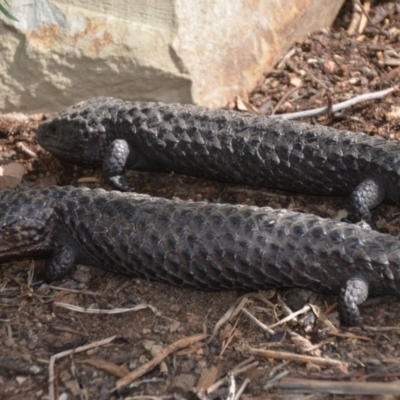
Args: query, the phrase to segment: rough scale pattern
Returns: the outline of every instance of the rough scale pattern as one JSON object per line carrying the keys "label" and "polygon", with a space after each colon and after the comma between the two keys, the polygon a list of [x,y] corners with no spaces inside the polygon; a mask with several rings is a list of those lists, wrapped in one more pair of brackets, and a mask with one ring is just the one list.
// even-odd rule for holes
{"label": "rough scale pattern", "polygon": [[47,187],[0,192],[0,262],[17,258],[50,256],[47,266],[50,279],[54,279],[65,275],[75,263],[87,264],[115,272],[161,281],[175,285],[210,290],[232,289],[249,291],[277,287],[299,287],[329,294],[339,294],[341,321],[346,325],[357,325],[360,321],[358,306],[370,294],[392,294],[400,297],[400,242],[397,238],[349,224],[285,210],[234,205],[197,202],[175,201],[130,193],[110,192],[69,187]]}
{"label": "rough scale pattern", "polygon": [[389,204],[400,205],[400,143],[365,134],[336,130],[332,128],[276,119],[224,110],[211,110],[190,105],[130,102],[108,97],[100,97],[81,102],[67,109],[52,119],[41,124],[37,133],[38,141],[43,147],[67,162],[92,165],[102,165],[106,177],[118,188],[124,190],[128,189],[122,174],[124,167],[132,169],[181,173],[221,181],[268,187],[308,194],[351,196],[351,220],[369,219],[369,210],[377,206],[384,200]]}

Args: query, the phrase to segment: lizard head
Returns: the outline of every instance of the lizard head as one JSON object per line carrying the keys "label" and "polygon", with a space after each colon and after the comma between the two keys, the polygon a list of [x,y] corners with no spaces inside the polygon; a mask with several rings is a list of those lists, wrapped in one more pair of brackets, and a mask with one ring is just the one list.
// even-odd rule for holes
{"label": "lizard head", "polygon": [[41,123],[36,134],[39,144],[44,148],[65,162],[91,166],[102,163],[104,152],[109,142],[113,141],[112,134],[108,126],[111,119],[116,117],[109,112],[106,106],[108,98],[101,97],[78,103],[66,109],[52,118]]}
{"label": "lizard head", "polygon": [[50,244],[53,227],[53,206],[54,198],[49,195],[52,191],[43,188],[39,190],[34,188],[30,189],[5,190],[0,192],[0,263],[16,259],[28,257],[38,258],[50,252]]}

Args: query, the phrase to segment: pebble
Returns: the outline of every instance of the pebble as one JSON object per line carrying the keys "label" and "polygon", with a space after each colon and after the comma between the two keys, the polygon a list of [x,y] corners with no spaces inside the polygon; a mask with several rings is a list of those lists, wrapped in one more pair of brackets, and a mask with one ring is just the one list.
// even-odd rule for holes
{"label": "pebble", "polygon": [[153,330],[154,333],[159,333],[157,334],[165,335],[168,331],[167,327],[161,325],[157,325],[155,326],[154,326],[152,330]]}
{"label": "pebble", "polygon": [[4,165],[0,165],[0,190],[7,189],[12,189],[17,187],[21,183],[24,173],[24,169],[23,165],[15,162],[12,162]]}
{"label": "pebble", "polygon": [[398,120],[400,119],[400,107],[394,107],[393,109],[385,114],[385,117],[387,121]]}
{"label": "pebble", "polygon": [[8,152],[5,152],[1,153],[1,158],[5,160],[9,160],[15,158],[17,155],[16,151],[12,150]]}
{"label": "pebble", "polygon": [[175,321],[172,322],[169,328],[169,332],[172,333],[176,332],[181,325],[181,323],[180,322],[175,320]]}
{"label": "pebble", "polygon": [[72,277],[76,282],[85,284],[89,282],[91,278],[91,271],[90,267],[85,266],[81,265],[78,265],[72,275]]}
{"label": "pebble", "polygon": [[160,345],[155,345],[157,344],[153,345],[150,351],[151,354],[153,358],[157,356],[163,351],[163,347]]}
{"label": "pebble", "polygon": [[171,385],[172,388],[175,388],[180,389],[185,392],[192,392],[194,387],[195,387],[196,382],[196,378],[194,375],[190,374],[182,374],[175,377]]}
{"label": "pebble", "polygon": [[299,77],[292,77],[290,80],[290,84],[293,86],[298,88],[298,87],[302,86],[303,82],[302,81]]}
{"label": "pebble", "polygon": [[358,84],[360,81],[361,80],[357,77],[353,77],[349,79],[349,84],[354,85]]}
{"label": "pebble", "polygon": [[170,306],[170,309],[171,311],[176,313],[180,311],[181,308],[182,307],[177,304],[174,304]]}
{"label": "pebble", "polygon": [[29,378],[25,376],[17,376],[16,379],[17,383],[21,385],[23,383]]}
{"label": "pebble", "polygon": [[333,74],[335,72],[336,66],[335,62],[331,60],[328,60],[323,63],[322,68],[324,72],[324,73],[329,74]]}

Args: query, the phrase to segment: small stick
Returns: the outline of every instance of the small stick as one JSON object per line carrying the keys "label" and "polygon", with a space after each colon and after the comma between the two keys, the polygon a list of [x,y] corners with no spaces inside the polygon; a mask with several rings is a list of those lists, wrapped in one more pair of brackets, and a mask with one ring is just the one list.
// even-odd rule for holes
{"label": "small stick", "polygon": [[236,300],[234,303],[224,314],[217,322],[209,339],[208,338],[208,343],[210,343],[218,332],[221,327],[228,321],[236,316],[243,308],[247,303],[249,300],[248,295],[244,295]]}
{"label": "small stick", "polygon": [[51,289],[62,291],[64,291],[74,293],[78,293],[84,295],[97,296],[101,296],[101,294],[95,292],[79,290],[61,287],[53,285],[48,285],[47,287]]}
{"label": "small stick", "polygon": [[113,336],[108,338],[98,341],[79,347],[75,349],[64,351],[56,354],[51,357],[49,363],[49,376],[48,380],[49,390],[49,400],[55,400],[54,376],[54,367],[55,361],[68,355],[74,354],[107,344],[113,341],[117,336]]}
{"label": "small stick", "polygon": [[62,332],[70,333],[71,334],[83,337],[88,336],[87,333],[83,332],[67,327],[59,325],[52,325],[52,329]]}
{"label": "small stick", "polygon": [[366,17],[368,17],[368,13],[370,9],[370,2],[368,1],[366,1],[364,5],[364,7],[359,1],[358,3],[361,9],[362,13],[361,19],[360,22],[358,29],[358,33],[361,35],[363,32],[366,26],[368,21],[372,22],[371,21],[371,20]]}
{"label": "small stick", "polygon": [[228,374],[229,382],[229,387],[228,391],[227,400],[235,400],[236,388],[235,378],[233,374],[231,373]]}
{"label": "small stick", "polygon": [[277,386],[281,389],[286,389],[295,390],[300,392],[317,393],[315,392],[323,393],[338,394],[353,395],[357,394],[372,395],[398,395],[400,392],[400,382],[359,382],[325,381],[290,378],[283,378]]}
{"label": "small stick", "polygon": [[270,115],[275,115],[276,111],[277,111],[281,104],[296,91],[300,88],[297,87],[294,87],[285,93],[277,103],[273,109]]}
{"label": "small stick", "polygon": [[269,329],[272,329],[289,321],[292,320],[299,315],[307,313],[311,308],[307,303],[302,309],[298,310],[297,311],[290,314],[284,318],[273,324],[268,326]]}
{"label": "small stick", "polygon": [[[240,374],[249,370],[254,369],[259,365],[259,361],[251,362],[252,363],[245,365],[244,362],[243,362],[231,370],[228,374],[230,373],[234,376],[238,376]],[[221,386],[229,381],[228,377],[227,375],[222,378],[206,389],[206,394],[211,394]],[[247,361],[251,361],[251,357],[250,359],[246,360]]]}
{"label": "small stick", "polygon": [[317,365],[328,366],[336,366],[342,367],[346,365],[346,364],[340,361],[321,357],[309,356],[287,352],[270,350],[266,350],[252,348],[249,350],[251,355],[257,355],[269,358],[289,360],[304,363],[308,363],[310,362]]}
{"label": "small stick", "polygon": [[378,25],[374,23],[368,14],[364,7],[361,3],[360,0],[354,0],[355,3],[359,6],[362,13],[371,25],[372,25],[381,33],[387,37],[390,37],[390,33],[388,32],[387,32]]}
{"label": "small stick", "polygon": [[142,365],[124,377],[120,379],[116,382],[116,387],[112,390],[114,391],[125,387],[151,370],[162,361],[169,355],[174,352],[183,348],[187,347],[204,339],[208,336],[204,333],[183,338],[171,344],[164,349],[155,357],[150,361]]}
{"label": "small stick", "polygon": [[17,142],[15,146],[19,151],[23,153],[29,158],[36,158],[37,156],[38,155],[25,144],[22,142]]}
{"label": "small stick", "polygon": [[[267,389],[276,386],[279,381],[289,374],[289,370],[285,370],[281,372],[268,381],[264,387],[264,389]],[[287,362],[288,364],[288,361]]]}
{"label": "small stick", "polygon": [[239,400],[239,399],[247,385],[248,385],[249,382],[250,384],[250,379],[248,378],[246,378],[237,392],[234,400]]}
{"label": "small stick", "polygon": [[243,308],[242,311],[244,313],[254,322],[262,329],[272,335],[272,334],[276,333],[275,332],[249,312],[246,308]]}
{"label": "small stick", "polygon": [[[357,96],[349,100],[339,103],[333,105],[331,109],[332,112],[336,112],[354,105],[360,102],[371,100],[379,99],[392,92],[397,90],[398,86],[396,86],[380,91],[367,93]],[[271,118],[294,119],[298,118],[310,117],[322,114],[330,110],[330,107],[322,107],[310,110],[306,110],[292,113],[281,114],[271,115],[267,117]]]}
{"label": "small stick", "polygon": [[153,306],[146,304],[140,304],[132,308],[125,308],[103,309],[99,309],[85,308],[67,303],[59,302],[54,302],[54,306],[65,308],[69,310],[82,313],[93,314],[117,314],[129,312],[135,312],[143,309],[150,308],[155,314],[157,310]]}
{"label": "small stick", "polygon": [[353,10],[352,19],[347,30],[347,33],[350,35],[356,34],[355,33],[360,23],[362,12],[361,14],[360,6],[353,0]]}
{"label": "small stick", "polygon": [[380,327],[363,325],[363,329],[374,332],[390,332],[394,331],[396,332],[400,331],[400,327],[398,326],[388,326]]}
{"label": "small stick", "polygon": [[226,349],[229,345],[235,336],[238,329],[237,326],[240,320],[240,316],[238,316],[238,317],[236,320],[234,325],[231,330],[230,330],[228,339],[223,341],[223,344],[219,357],[222,357]]}
{"label": "small stick", "polygon": [[119,378],[121,378],[125,376],[130,372],[127,368],[108,361],[104,359],[97,357],[91,357],[83,361],[83,363],[86,363],[103,370]]}

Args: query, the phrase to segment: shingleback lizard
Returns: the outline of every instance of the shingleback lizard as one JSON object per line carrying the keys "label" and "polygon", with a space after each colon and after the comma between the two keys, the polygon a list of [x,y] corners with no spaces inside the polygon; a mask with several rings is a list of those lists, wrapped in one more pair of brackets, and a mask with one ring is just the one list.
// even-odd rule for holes
{"label": "shingleback lizard", "polygon": [[23,257],[48,258],[47,267],[48,278],[52,280],[64,276],[77,263],[87,264],[115,272],[161,281],[175,285],[208,290],[241,290],[248,291],[278,287],[297,287],[338,296],[341,324],[351,326],[360,324],[359,306],[369,295],[391,294],[400,297],[400,241],[393,236],[362,228],[357,225],[334,221],[292,211],[249,206],[170,200],[132,193],[53,186],[0,191],[0,263]]}
{"label": "shingleback lizard", "polygon": [[383,201],[400,206],[400,143],[365,134],[338,130],[328,127],[276,119],[225,110],[215,110],[189,105],[137,102],[125,101],[109,97],[98,97],[76,104],[40,125],[37,134],[38,141],[46,149],[67,162],[92,166],[103,165],[104,176],[120,190],[129,190],[123,175],[124,167],[136,170],[173,172],[228,182],[274,188],[308,194],[350,196],[350,220],[354,222],[364,219],[369,220],[371,210]]}

